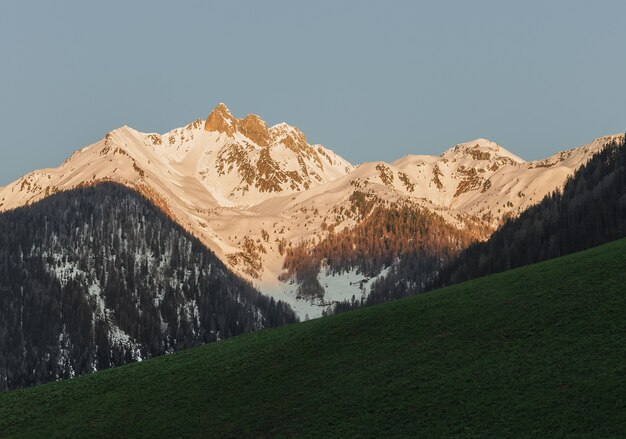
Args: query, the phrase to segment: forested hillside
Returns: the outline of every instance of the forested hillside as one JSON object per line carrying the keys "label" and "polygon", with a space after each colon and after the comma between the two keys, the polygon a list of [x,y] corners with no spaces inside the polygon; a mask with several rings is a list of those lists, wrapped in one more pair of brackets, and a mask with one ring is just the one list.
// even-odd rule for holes
{"label": "forested hillside", "polygon": [[355,269],[365,277],[374,277],[385,268],[391,266],[398,258],[418,261],[414,268],[414,275],[425,281],[431,281],[443,264],[479,238],[485,233],[484,228],[467,223],[465,229],[459,229],[449,224],[440,216],[410,202],[388,202],[368,193],[357,191],[351,195],[352,213],[357,222],[355,226],[336,232],[332,226],[325,227],[328,232],[326,237],[317,243],[305,242],[287,249],[284,264],[284,272],[280,279],[287,280],[293,277],[299,282],[298,292],[302,297],[323,296],[324,290],[317,279],[322,269],[327,274],[338,275]]}
{"label": "forested hillside", "polygon": [[208,250],[144,198],[129,189],[113,184],[100,185],[52,195],[37,204],[0,214],[0,391],[73,376],[139,360],[247,332],[297,321],[290,307],[260,294],[250,285],[233,274]]}
{"label": "forested hillside", "polygon": [[262,331],[74,379],[0,394],[0,434],[4,438],[47,437],[124,438],[196,437],[237,438],[626,438],[626,411],[623,404],[626,391],[626,319],[625,269],[626,239],[597,248],[390,303],[268,331]]}

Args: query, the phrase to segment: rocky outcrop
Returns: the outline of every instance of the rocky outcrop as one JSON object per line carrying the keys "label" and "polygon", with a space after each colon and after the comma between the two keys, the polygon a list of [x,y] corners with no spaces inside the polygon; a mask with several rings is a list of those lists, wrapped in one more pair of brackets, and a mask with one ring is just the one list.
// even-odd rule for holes
{"label": "rocky outcrop", "polygon": [[236,124],[237,130],[261,147],[268,147],[271,141],[270,133],[264,121],[259,116],[251,114],[242,119],[237,119]]}

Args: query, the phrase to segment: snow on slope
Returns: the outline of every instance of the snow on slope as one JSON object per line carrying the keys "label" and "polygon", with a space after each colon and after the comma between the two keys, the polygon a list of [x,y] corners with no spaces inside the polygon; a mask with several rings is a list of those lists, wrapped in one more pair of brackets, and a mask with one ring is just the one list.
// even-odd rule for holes
{"label": "snow on slope", "polygon": [[[236,120],[221,103],[204,122],[199,119],[188,125],[161,135],[140,133],[128,127],[119,128],[107,134],[102,140],[78,151],[59,167],[32,172],[0,190],[0,210],[6,210],[29,204],[59,191],[103,181],[115,181],[136,189],[151,199],[185,228],[191,231],[237,271],[255,279],[263,275],[256,256],[275,255],[266,238],[261,246],[261,228],[265,223],[265,217],[254,211],[253,206],[265,200],[314,187],[343,175],[352,169],[352,165],[321,145],[309,145],[304,135],[296,128],[283,123],[270,128],[256,115]],[[283,215],[271,213],[267,217],[267,222]],[[256,253],[251,260],[248,253]]]}
{"label": "snow on slope", "polygon": [[[108,133],[103,139],[75,153],[58,168],[35,171],[0,189],[0,211],[29,204],[56,192],[103,181],[115,181],[135,189],[147,196],[182,226],[194,234],[235,271],[252,280],[261,290],[279,296],[290,295],[296,309],[313,317],[319,315],[325,307],[296,301],[287,283],[278,283],[285,249],[304,240],[318,241],[324,236],[323,225],[333,223],[339,229],[353,226],[355,220],[337,215],[342,208],[349,207],[351,195],[356,191],[370,191],[385,200],[410,202],[437,213],[452,224],[462,228],[469,221],[479,221],[492,230],[507,216],[516,214],[563,184],[566,178],[616,136],[601,138],[588,145],[560,153],[540,161],[526,162],[495,143],[482,139],[456,145],[439,156],[409,155],[390,164],[384,162],[366,163],[356,167],[321,145],[310,145],[302,131],[283,123],[269,128],[257,115],[237,119],[220,103],[204,121],[200,119],[162,135],[154,133],[144,134],[125,126]],[[325,302],[360,292],[360,288],[337,287],[339,279],[323,278],[320,283],[329,285]]]}
{"label": "snow on slope", "polygon": [[610,142],[624,134],[598,138],[590,144],[556,154],[543,160],[526,162],[495,143],[484,139],[479,139],[458,145],[446,151],[440,156],[407,156],[394,162],[395,167],[405,173],[415,186],[415,191],[411,191],[411,195],[428,199],[436,205],[442,206],[477,217],[493,227],[499,225],[506,217],[517,214],[541,200],[544,196],[561,187],[565,181],[576,170]]}
{"label": "snow on slope", "polygon": [[330,313],[337,302],[351,301],[353,297],[356,302],[366,298],[371,290],[371,286],[376,280],[385,276],[390,272],[390,266],[380,272],[377,276],[371,277],[364,276],[355,269],[345,272],[340,275],[332,274],[323,268],[317,278],[320,284],[326,291],[323,298],[317,297],[308,299],[304,298],[298,298],[298,284],[294,281],[282,282],[269,286],[265,289],[266,293],[289,304],[301,319],[321,317],[325,311]]}

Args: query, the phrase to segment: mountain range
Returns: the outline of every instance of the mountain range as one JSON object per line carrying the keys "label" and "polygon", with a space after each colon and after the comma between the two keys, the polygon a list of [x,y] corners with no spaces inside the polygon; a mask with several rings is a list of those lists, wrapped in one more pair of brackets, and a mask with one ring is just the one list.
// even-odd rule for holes
{"label": "mountain range", "polygon": [[[318,316],[331,310],[335,302],[368,296],[372,283],[385,277],[403,255],[416,253],[424,262],[424,279],[434,278],[445,262],[473,243],[485,240],[500,226],[561,187],[573,173],[606,146],[625,139],[623,134],[599,138],[585,145],[557,153],[542,160],[526,161],[490,140],[478,139],[452,146],[439,155],[410,155],[391,162],[371,162],[355,166],[322,145],[312,145],[300,130],[284,123],[269,127],[258,115],[235,118],[224,104],[219,104],[207,117],[163,134],[139,132],[126,126],[111,131],[95,143],[77,151],[60,166],[32,172],[0,189],[0,212],[30,205],[59,192],[110,182],[120,184],[139,193],[214,253],[229,270],[249,281],[262,292],[291,305],[301,318]],[[374,218],[384,218],[395,227],[393,231],[381,230]],[[415,231],[416,217],[422,228]]]}

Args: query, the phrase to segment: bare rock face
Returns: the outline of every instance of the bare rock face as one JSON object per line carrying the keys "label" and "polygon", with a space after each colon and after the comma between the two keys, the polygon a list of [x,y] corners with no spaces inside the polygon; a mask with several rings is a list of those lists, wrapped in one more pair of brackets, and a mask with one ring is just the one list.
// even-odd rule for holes
{"label": "bare rock face", "polygon": [[272,138],[270,131],[264,121],[258,115],[250,114],[244,118],[240,119],[233,117],[227,107],[221,102],[211,113],[207,118],[204,128],[207,131],[216,131],[231,136],[236,132],[239,132],[261,147],[267,147],[270,145]]}
{"label": "bare rock face", "polygon": [[283,123],[275,126],[270,129],[271,135],[275,143],[280,143],[292,151],[297,152],[305,150],[309,147],[306,136],[298,129]]}
{"label": "bare rock face", "polygon": [[269,146],[271,139],[269,130],[264,121],[259,116],[251,114],[242,119],[237,119],[236,124],[239,132],[244,135],[257,144],[262,147],[266,147]]}
{"label": "bare rock face", "polygon": [[231,114],[227,107],[221,102],[211,113],[207,118],[204,127],[205,131],[217,131],[231,136],[236,131],[236,119]]}

